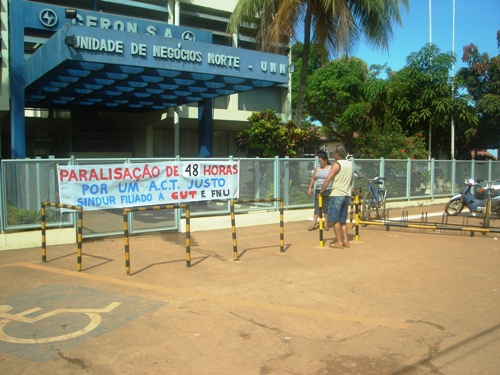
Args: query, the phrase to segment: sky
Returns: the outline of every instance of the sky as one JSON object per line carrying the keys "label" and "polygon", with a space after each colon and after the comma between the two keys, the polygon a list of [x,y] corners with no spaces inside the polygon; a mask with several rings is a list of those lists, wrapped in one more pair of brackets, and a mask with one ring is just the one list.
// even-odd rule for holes
{"label": "sky", "polygon": [[[429,0],[409,0],[409,12],[401,8],[402,20],[402,26],[393,25],[394,38],[390,41],[388,53],[377,51],[361,42],[356,51],[352,51],[351,55],[361,58],[369,65],[387,63],[392,70],[399,70],[405,66],[407,57],[413,52],[417,52],[426,44],[430,42],[430,28],[432,28],[432,42],[443,52],[451,52],[453,48],[453,0],[431,0],[432,23],[429,22]],[[457,59],[455,71],[464,66],[461,60],[463,47],[472,43],[478,47],[480,53],[486,52],[490,57],[499,55],[500,51],[497,47],[496,33],[500,28],[500,0],[455,0],[455,52]]]}

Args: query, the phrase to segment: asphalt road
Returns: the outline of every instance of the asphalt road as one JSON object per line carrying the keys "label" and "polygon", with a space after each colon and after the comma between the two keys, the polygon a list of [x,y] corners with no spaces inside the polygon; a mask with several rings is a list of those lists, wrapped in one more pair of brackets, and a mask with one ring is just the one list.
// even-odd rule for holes
{"label": "asphalt road", "polygon": [[[190,242],[191,267],[186,267],[186,236],[168,233],[134,237],[130,239],[130,277],[126,273],[123,238],[114,238],[83,243],[83,271],[76,272],[76,245],[48,246],[46,263],[41,262],[40,248],[0,251],[0,368],[2,374],[291,374],[410,374],[500,374],[500,243],[495,232],[473,234],[469,231],[370,226],[350,229],[351,245],[349,249],[332,249],[333,231],[324,232],[322,247],[318,231],[308,232],[309,221],[287,223],[285,211],[284,242],[281,251],[280,224],[260,226],[256,215],[256,226],[238,229],[234,240],[230,229],[191,233]],[[407,217],[410,222],[442,222],[442,206],[391,210],[390,218]],[[456,227],[480,225],[480,219],[463,216],[454,218]],[[239,260],[234,260],[235,243]]]}

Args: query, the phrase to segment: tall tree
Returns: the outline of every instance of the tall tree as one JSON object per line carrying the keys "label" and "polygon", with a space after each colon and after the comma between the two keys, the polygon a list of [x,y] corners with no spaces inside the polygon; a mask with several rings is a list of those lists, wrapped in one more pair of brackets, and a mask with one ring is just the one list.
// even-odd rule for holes
{"label": "tall tree", "polygon": [[[387,51],[389,42],[393,34],[392,26],[394,22],[401,25],[400,7],[409,8],[409,0],[294,0],[239,0],[234,10],[228,25],[228,30],[230,34],[236,33],[241,25],[252,28],[259,49],[276,53],[282,51],[292,43],[296,42],[301,29],[304,37],[303,59],[308,59],[313,41],[326,46],[328,51],[336,56],[342,53],[349,53],[363,35],[368,43]],[[308,64],[301,64],[300,76],[295,113],[295,124],[300,126],[302,116],[308,70]]]}
{"label": "tall tree", "polygon": [[412,135],[407,131],[403,130],[397,122],[391,121],[387,104],[387,81],[377,78],[378,72],[386,67],[380,66],[373,66],[370,71],[365,62],[358,58],[345,56],[328,63],[316,70],[308,77],[308,81],[305,104],[312,118],[322,122],[322,129],[330,139],[336,139],[347,145],[349,151],[357,158],[375,158],[384,157],[390,159],[423,158],[427,155],[423,135],[420,133]]}
{"label": "tall tree", "polygon": [[368,68],[365,62],[358,58],[345,56],[328,63],[313,72],[308,78],[305,106],[313,119],[319,121],[329,139],[336,139],[347,145],[349,150],[351,151],[353,137],[362,131],[366,123],[365,114],[367,110],[367,104],[364,91],[368,78]]}
{"label": "tall tree", "polygon": [[[471,44],[464,47],[462,61],[467,62],[467,67],[461,68],[458,72],[457,77],[461,78],[461,83],[467,90],[472,97],[479,114],[479,124],[476,135],[476,142],[471,144],[472,148],[500,148],[500,55],[491,58],[485,53],[480,53],[476,45]],[[497,42],[500,51],[500,31],[497,31]]]}
{"label": "tall tree", "polygon": [[474,109],[457,90],[454,93],[450,75],[450,70],[456,60],[452,53],[442,53],[437,46],[429,43],[417,52],[411,53],[407,59],[407,65],[402,69],[392,74],[388,78],[387,90],[388,114],[387,119],[395,125],[398,124],[410,134],[424,134],[428,143],[432,141],[432,150],[446,150],[450,142],[450,127],[452,115],[461,121],[468,123],[471,128],[478,124]]}
{"label": "tall tree", "polygon": [[[298,95],[298,89],[300,86],[300,80],[302,65],[305,60],[308,64],[308,71],[309,76],[326,64],[328,63],[328,53],[324,46],[317,43],[311,44],[311,49],[309,54],[309,58],[303,59],[303,51],[304,45],[300,41],[292,46],[291,51],[291,59],[296,68],[291,75],[292,97],[292,106],[296,106]],[[309,113],[306,105],[302,111],[303,118],[308,118]]]}

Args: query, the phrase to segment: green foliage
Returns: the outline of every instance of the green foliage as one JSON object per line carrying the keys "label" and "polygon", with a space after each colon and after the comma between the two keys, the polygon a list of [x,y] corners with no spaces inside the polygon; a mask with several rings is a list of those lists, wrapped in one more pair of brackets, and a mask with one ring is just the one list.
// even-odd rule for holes
{"label": "green foliage", "polygon": [[333,127],[338,124],[344,113],[352,103],[357,103],[364,98],[364,85],[367,80],[368,69],[365,62],[358,58],[354,58],[342,57],[342,58],[332,61],[313,72],[308,79],[306,102],[307,107],[313,117],[321,122],[324,126]]}
{"label": "green foliage", "polygon": [[[463,48],[464,52],[462,60],[467,63],[468,67],[460,69],[457,75],[459,86],[466,88],[477,108],[479,120],[479,126],[474,131],[468,133],[468,149],[477,148],[496,147],[500,142],[500,55],[491,58],[485,53],[481,54],[478,49],[473,43]],[[498,45],[500,50],[500,30],[497,34]]]}
{"label": "green foliage", "polygon": [[7,220],[9,225],[15,225],[32,224],[39,223],[41,219],[40,213],[38,211],[25,209],[23,208],[19,208],[13,205],[9,204],[7,206]]}
{"label": "green foliage", "polygon": [[292,204],[296,205],[305,204],[310,204],[311,202],[311,197],[306,194],[306,193],[296,186],[291,186],[290,189],[289,196],[289,200]]}
{"label": "green foliage", "polygon": [[[289,200],[290,204],[297,205],[306,204],[310,204],[312,200],[310,196],[309,196],[297,186],[290,183],[289,192]],[[268,190],[267,188],[266,197],[268,200],[274,198],[274,184],[270,184]]]}
{"label": "green foliage", "polygon": [[[41,211],[30,210],[23,208],[19,208],[11,204],[7,204],[7,220],[8,224],[13,226],[17,225],[32,224],[36,224],[41,223],[42,218]],[[46,209],[46,216],[45,218],[47,223],[54,222],[58,221],[58,216],[54,209]]]}
{"label": "green foliage", "polygon": [[428,169],[422,170],[424,171],[419,172],[420,181],[425,184],[429,184],[429,183],[431,179],[431,171]]}
{"label": "green foliage", "polygon": [[[300,82],[300,76],[302,68],[304,44],[299,42],[292,46],[291,53],[291,58],[295,69],[291,75],[292,91],[292,108],[295,110],[297,103],[298,90]],[[325,47],[326,46],[316,43],[311,44],[311,48],[308,59],[308,76],[312,74],[322,66],[328,62],[328,52]],[[307,118],[309,116],[308,109],[304,106],[303,113],[303,118]]]}
{"label": "green foliage", "polygon": [[[409,8],[409,0],[349,1],[312,1],[306,0],[296,1],[274,0],[239,0],[231,15],[227,30],[229,35],[243,31],[254,39],[259,49],[271,52],[279,52],[288,47],[291,41],[295,41],[301,29],[304,37],[303,55],[305,59],[309,60],[312,43],[318,43],[334,54],[343,53],[350,53],[363,35],[365,42],[381,49],[386,49],[393,34],[392,25],[401,24],[400,7]],[[301,125],[304,100],[305,83],[308,76],[308,65],[302,63],[296,99],[296,124]]]}
{"label": "green foliage", "polygon": [[[422,49],[409,55],[407,59],[407,66],[399,71],[389,75],[387,83],[387,111],[384,115],[385,119],[394,126],[398,124],[407,134],[423,134],[428,142],[431,136],[433,149],[448,150],[450,141],[450,126],[453,116],[456,122],[460,120],[462,124],[473,127],[477,124],[477,118],[474,109],[464,97],[456,90],[449,74],[456,58],[450,53],[442,53],[434,44],[426,44]],[[462,134],[466,134],[467,130],[462,128]],[[433,134],[428,134],[430,128]]]}
{"label": "green foliage", "polygon": [[[383,66],[370,71],[361,59],[344,57],[333,61],[316,70],[308,81],[308,88],[306,100],[308,111],[321,122],[329,139],[341,140],[357,158],[375,158],[384,157],[390,159],[427,158],[426,138],[423,125],[412,129],[412,123],[423,123],[432,117],[431,110],[422,100],[432,101],[435,94],[420,81],[414,82],[408,77],[417,77],[425,82],[425,74],[421,74],[417,69],[407,70],[402,73],[392,73],[389,69],[390,78],[384,80],[377,78]],[[413,96],[411,85],[422,86],[419,98]],[[450,108],[438,102],[437,109],[449,114]],[[433,71],[438,71],[442,73],[445,69],[433,67]],[[425,58],[420,55],[416,55],[417,62]],[[451,89],[446,92],[451,101]],[[404,129],[401,124],[406,124]],[[419,110],[415,110],[415,105]]]}
{"label": "green foliage", "polygon": [[306,107],[312,118],[321,122],[330,139],[339,140],[346,144],[350,144],[354,134],[362,129],[365,123],[366,103],[364,89],[368,79],[368,68],[365,62],[359,58],[343,57],[326,64],[312,73],[308,79],[307,84]]}
{"label": "green foliage", "polygon": [[379,158],[383,157],[387,159],[423,159],[427,157],[425,139],[421,133],[412,136],[408,136],[401,131],[385,131],[385,129],[376,129],[366,133],[361,137],[356,138],[354,141],[356,151],[355,154],[356,158]]}
{"label": "green foliage", "polygon": [[248,119],[251,125],[251,127],[238,133],[236,139],[237,149],[246,153],[247,157],[283,157],[287,156],[292,157],[302,157],[304,148],[310,146],[312,142],[316,142],[319,146],[319,137],[317,133],[314,129],[304,129],[295,127],[293,120],[283,125],[275,112],[271,110],[261,112],[253,112]]}
{"label": "green foliage", "polygon": [[415,131],[425,132],[429,125],[430,120],[434,126],[442,126],[444,119],[449,125],[449,117],[450,101],[452,97],[452,88],[449,81],[449,72],[454,62],[454,57],[450,54],[440,53],[439,49],[432,44],[428,44],[419,51],[412,53],[407,59],[408,63],[406,67],[391,76],[389,82],[389,93],[388,98],[395,115],[400,121],[400,123]]}

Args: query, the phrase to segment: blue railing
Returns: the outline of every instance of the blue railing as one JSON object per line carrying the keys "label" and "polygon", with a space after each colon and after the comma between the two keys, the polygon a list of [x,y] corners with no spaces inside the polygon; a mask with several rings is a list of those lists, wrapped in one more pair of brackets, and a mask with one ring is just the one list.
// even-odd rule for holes
{"label": "blue railing", "polygon": [[[368,185],[367,179],[379,176],[385,177],[384,186],[388,192],[388,201],[402,201],[443,198],[453,195],[462,187],[465,177],[473,177],[488,180],[500,179],[500,162],[494,161],[423,160],[361,159],[353,159],[355,173],[354,186],[365,190]],[[1,197],[0,224],[2,233],[31,230],[40,228],[40,211],[42,202],[58,202],[57,164],[97,164],[138,163],[164,161],[168,159],[76,159],[72,158],[58,159],[1,160]],[[313,197],[307,195],[307,190],[317,159],[313,158],[277,158],[240,158],[240,198],[251,200],[279,197],[283,200],[285,209],[313,208]],[[83,237],[103,236],[122,233],[121,211],[104,210],[84,213]],[[169,229],[175,230],[179,228],[180,214],[166,211],[154,215],[134,212],[131,219],[131,227],[134,232],[155,231]],[[191,202],[191,217],[206,216],[228,215],[230,211],[230,201]],[[48,227],[75,226],[73,213],[62,210],[47,213]],[[235,208],[240,213],[259,210],[278,210],[277,202],[264,202],[251,205],[242,205]],[[230,158],[218,158],[218,160],[234,160]]]}

